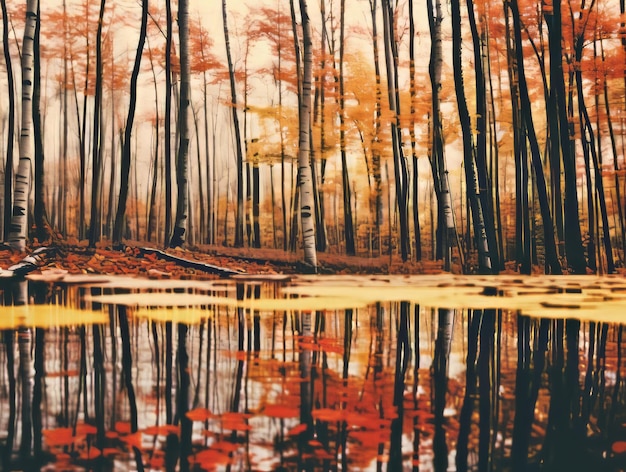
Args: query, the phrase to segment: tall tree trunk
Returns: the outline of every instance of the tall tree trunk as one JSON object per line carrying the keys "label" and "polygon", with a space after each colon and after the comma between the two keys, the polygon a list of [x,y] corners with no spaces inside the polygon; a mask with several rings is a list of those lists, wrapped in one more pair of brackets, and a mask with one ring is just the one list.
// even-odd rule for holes
{"label": "tall tree trunk", "polygon": [[154,84],[155,104],[155,121],[154,156],[152,164],[153,171],[148,202],[147,241],[150,242],[156,233],[157,227],[157,204],[156,200],[159,164],[160,119],[159,112],[158,91],[156,73],[154,65],[152,49],[150,45],[149,37],[146,37],[151,70]]}
{"label": "tall tree trunk", "polygon": [[241,142],[241,134],[239,120],[237,110],[237,98],[235,78],[235,72],[231,55],[226,4],[226,0],[222,0],[222,10],[224,35],[228,66],[229,74],[231,98],[231,105],[235,144],[237,171],[237,193],[235,223],[235,235],[234,246],[241,247],[243,243],[244,198],[243,194],[244,186],[243,161],[243,154]]}
{"label": "tall tree trunk", "polygon": [[384,38],[388,88],[389,105],[394,117],[391,121],[392,145],[394,161],[394,171],[396,196],[400,227],[399,236],[398,234],[401,250],[401,255],[403,262],[408,260],[410,250],[409,245],[408,218],[408,175],[405,158],[402,151],[401,131],[399,118],[400,114],[400,106],[398,84],[398,55],[395,30],[394,8],[389,0],[383,0],[382,4],[383,14]]}
{"label": "tall tree trunk", "polygon": [[375,230],[373,238],[380,254],[382,247],[380,235],[383,222],[383,205],[381,163],[380,134],[381,126],[382,91],[378,40],[377,17],[377,0],[370,0],[370,9],[372,25],[372,43],[376,86],[375,95],[375,106],[373,128],[373,136],[371,144],[372,154],[372,175],[374,182],[374,222]]}
{"label": "tall tree trunk", "polygon": [[33,96],[33,124],[35,151],[34,168],[35,191],[34,198],[34,217],[37,237],[40,243],[47,243],[52,238],[53,234],[48,218],[45,201],[45,182],[44,159],[43,130],[41,115],[40,99],[41,95],[41,66],[40,43],[40,5],[37,1],[37,18],[34,42],[34,64],[35,68],[34,73]]}
{"label": "tall tree trunk", "polygon": [[344,72],[345,31],[345,0],[341,0],[340,7],[340,24],[339,57],[339,118],[340,127],[339,131],[341,162],[343,201],[344,223],[344,234],[346,246],[346,253],[354,256],[356,252],[353,222],[351,196],[351,190],[347,164],[345,129],[345,105]]}
{"label": "tall tree trunk", "polygon": [[409,130],[413,169],[412,182],[412,191],[413,217],[415,248],[415,260],[419,262],[422,258],[421,235],[419,212],[419,164],[418,159],[415,129],[416,121],[416,115],[415,104],[417,99],[416,94],[415,59],[415,26],[413,6],[413,0],[409,0],[409,76],[410,84],[409,88],[410,94],[410,125]]}
{"label": "tall tree trunk", "polygon": [[432,104],[431,143],[431,162],[435,193],[437,200],[436,258],[444,260],[444,270],[450,270],[453,241],[456,239],[449,186],[444,154],[443,133],[442,129],[439,92],[441,88],[441,78],[443,61],[442,44],[442,30],[441,25],[443,18],[442,9],[440,0],[435,0],[434,8],[432,0],[428,0],[427,4],[431,43],[429,67],[429,74],[431,81]]}
{"label": "tall tree trunk", "polygon": [[189,40],[189,23],[188,0],[179,0],[178,15],[180,50],[180,62],[181,72],[178,117],[179,144],[178,148],[176,172],[177,192],[177,205],[175,222],[170,243],[170,247],[182,246],[186,242],[188,223],[189,200],[188,189],[189,129],[190,85]]}
{"label": "tall tree trunk", "polygon": [[555,137],[551,132],[551,152],[560,152],[563,164],[565,187],[564,205],[565,245],[568,266],[574,273],[585,274],[586,264],[583,251],[579,217],[577,191],[575,153],[571,139],[572,132],[568,122],[562,61],[562,45],[561,0],[554,0],[552,4],[553,10],[552,14],[546,14],[549,33],[548,33],[550,56],[550,96],[554,98],[558,120],[558,133]]}
{"label": "tall tree trunk", "polygon": [[462,65],[461,48],[462,39],[461,34],[461,16],[459,0],[451,0],[452,34],[453,61],[454,77],[457,102],[462,131],[464,164],[466,180],[466,191],[471,211],[476,246],[478,250],[478,268],[481,273],[491,273],[494,268],[492,262],[492,252],[487,237],[482,201],[479,199],[478,180],[474,158],[474,147],[472,139],[471,121],[465,94]]}
{"label": "tall tree trunk", "polygon": [[165,193],[165,211],[164,234],[164,246],[168,248],[170,239],[170,233],[172,225],[172,180],[171,175],[172,171],[171,166],[172,161],[171,132],[171,116],[172,94],[172,69],[171,65],[172,51],[172,19],[171,0],[166,0],[166,37],[165,60],[165,89],[164,144],[164,153]]}
{"label": "tall tree trunk", "polygon": [[317,272],[317,257],[316,252],[314,206],[313,188],[311,176],[310,157],[310,135],[312,74],[313,59],[311,25],[307,10],[306,0],[299,0],[302,22],[304,59],[303,63],[302,86],[302,98],[300,103],[299,120],[298,183],[300,190],[300,213],[304,250],[304,262],[310,266],[313,271]]}
{"label": "tall tree trunk", "polygon": [[1,0],[0,4],[2,11],[3,37],[3,50],[7,75],[7,89],[9,107],[8,112],[8,128],[6,154],[4,180],[4,196],[3,217],[3,230],[0,236],[5,241],[8,237],[11,220],[13,193],[13,152],[15,132],[15,90],[11,56],[9,46],[9,33],[8,14],[6,4],[6,0]]}
{"label": "tall tree trunk", "polygon": [[131,162],[131,141],[132,129],[135,116],[137,97],[137,85],[147,28],[148,6],[148,0],[142,0],[142,12],[140,32],[136,56],[130,82],[130,98],[129,109],[125,127],[123,149],[121,160],[121,176],[120,191],[114,226],[113,237],[113,245],[119,247],[121,244],[123,231],[125,224],[125,216],[129,185],[129,178]]}
{"label": "tall tree trunk", "polygon": [[507,6],[511,10],[514,41],[515,59],[517,63],[518,84],[520,95],[520,108],[522,120],[522,126],[527,135],[521,138],[529,142],[531,154],[531,160],[536,179],[536,185],[543,225],[545,250],[546,254],[546,271],[553,274],[561,274],[562,272],[557,253],[555,241],[554,227],[551,215],[539,147],[532,117],[531,105],[525,73],[522,47],[521,24],[517,0],[510,0]]}
{"label": "tall tree trunk", "polygon": [[8,242],[12,248],[22,251],[25,249],[28,229],[27,217],[28,213],[28,201],[31,181],[32,155],[33,112],[32,107],[34,73],[34,42],[37,17],[38,0],[27,0],[26,7],[26,21],[23,39],[21,65],[22,71],[22,123],[20,137],[20,158],[16,175],[11,224],[9,228]]}
{"label": "tall tree trunk", "polygon": [[96,78],[94,102],[93,130],[92,141],[92,177],[91,200],[91,211],[89,233],[89,243],[92,248],[100,238],[101,232],[101,211],[100,204],[102,163],[101,160],[101,126],[100,122],[101,116],[103,80],[102,37],[104,11],[106,0],[101,0],[100,7],[96,39]]}

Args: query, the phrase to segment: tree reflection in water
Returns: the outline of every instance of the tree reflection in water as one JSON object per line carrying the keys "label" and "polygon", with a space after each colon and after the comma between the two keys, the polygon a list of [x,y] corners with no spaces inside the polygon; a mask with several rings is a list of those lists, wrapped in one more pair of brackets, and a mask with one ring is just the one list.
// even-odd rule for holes
{"label": "tree reflection in water", "polygon": [[625,459],[626,429],[622,326],[617,324],[527,318],[508,311],[489,309],[428,309],[409,302],[378,302],[367,307],[341,310],[259,310],[247,301],[281,296],[278,283],[242,281],[213,287],[209,294],[223,296],[233,289],[240,304],[218,303],[174,310],[170,320],[153,321],[145,316],[163,312],[85,300],[84,295],[114,291],[110,289],[72,287],[45,291],[47,297],[71,306],[104,311],[109,322],[86,325],[78,319],[64,324],[4,330],[2,335],[0,391],[1,470],[56,468],[98,470],[373,470],[380,471],[417,470],[619,470]]}

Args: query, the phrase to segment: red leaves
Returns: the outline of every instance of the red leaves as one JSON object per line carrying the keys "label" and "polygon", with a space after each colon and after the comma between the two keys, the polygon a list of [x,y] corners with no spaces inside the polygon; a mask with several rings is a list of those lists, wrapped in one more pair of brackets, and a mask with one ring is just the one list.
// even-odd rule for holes
{"label": "red leaves", "polygon": [[213,413],[209,409],[199,407],[188,411],[186,415],[191,421],[195,421],[202,422],[206,421],[214,417]]}
{"label": "red leaves", "polygon": [[300,409],[297,407],[286,405],[274,404],[267,405],[263,410],[263,414],[269,417],[286,419],[287,418],[298,418],[300,415]]}

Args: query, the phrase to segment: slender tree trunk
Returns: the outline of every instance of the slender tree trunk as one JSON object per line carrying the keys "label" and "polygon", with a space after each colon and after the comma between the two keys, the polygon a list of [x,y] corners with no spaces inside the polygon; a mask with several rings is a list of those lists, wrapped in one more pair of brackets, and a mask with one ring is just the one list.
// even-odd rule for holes
{"label": "slender tree trunk", "polygon": [[415,249],[415,260],[419,261],[422,259],[421,234],[419,212],[419,167],[415,129],[416,121],[416,113],[415,104],[417,99],[416,94],[415,59],[415,26],[413,6],[413,0],[409,0],[409,76],[410,84],[409,88],[410,94],[410,125],[409,130],[413,169],[412,182],[412,190],[413,218]]}
{"label": "slender tree trunk", "polygon": [[226,0],[222,0],[222,6],[223,26],[227,58],[229,74],[231,98],[232,116],[234,133],[237,168],[237,193],[235,223],[235,237],[234,246],[241,247],[243,243],[244,198],[243,194],[244,186],[243,161],[243,154],[241,142],[241,134],[239,120],[237,110],[237,98],[235,78],[235,72],[231,55],[228,27]]}
{"label": "slender tree trunk", "polygon": [[34,73],[34,42],[37,17],[38,0],[27,0],[25,29],[23,39],[21,64],[22,68],[22,122],[20,138],[20,157],[16,177],[11,224],[9,228],[8,242],[13,248],[21,251],[25,249],[28,230],[27,216],[28,212],[28,202],[31,180],[32,158],[32,143],[33,123],[32,105]]}
{"label": "slender tree trunk", "polygon": [[91,200],[91,210],[89,234],[89,243],[92,248],[100,238],[101,230],[101,211],[100,204],[102,163],[101,160],[101,126],[100,122],[101,116],[103,80],[102,37],[104,12],[106,0],[101,0],[100,7],[96,39],[96,78],[94,102],[93,130],[92,141],[92,177]]}
{"label": "slender tree trunk", "polygon": [[552,4],[553,13],[547,17],[550,58],[550,97],[555,97],[556,111],[558,118],[558,136],[551,135],[551,152],[561,152],[564,172],[565,190],[564,204],[565,246],[568,266],[575,273],[584,275],[586,268],[586,262],[584,257],[580,227],[576,179],[576,170],[575,153],[570,138],[573,132],[568,121],[562,63],[562,45],[561,0],[554,0]]}
{"label": "slender tree trunk", "polygon": [[345,100],[344,77],[345,26],[345,0],[341,0],[340,7],[339,73],[339,119],[340,127],[339,131],[342,178],[343,201],[344,219],[344,234],[346,245],[346,254],[351,255],[355,255],[356,251],[353,223],[351,196],[351,190],[347,164],[345,129]]}
{"label": "slender tree trunk", "polygon": [[315,240],[315,228],[313,186],[312,187],[310,160],[310,135],[312,74],[313,55],[311,27],[307,9],[307,0],[299,0],[302,23],[304,55],[302,81],[302,99],[300,105],[299,121],[298,186],[300,190],[300,213],[304,250],[304,262],[310,266],[313,271],[317,272],[317,260]]}
{"label": "slender tree trunk", "polygon": [[427,2],[431,44],[429,67],[429,74],[431,81],[432,103],[431,144],[432,148],[431,157],[435,194],[437,198],[437,208],[436,257],[444,260],[444,270],[450,270],[452,247],[456,238],[453,217],[450,193],[444,155],[443,135],[441,117],[439,92],[441,88],[441,79],[443,62],[441,25],[443,18],[442,9],[440,0],[435,0],[434,9],[432,0]]}
{"label": "slender tree trunk", "polygon": [[382,0],[384,34],[385,54],[387,71],[388,93],[390,109],[395,116],[391,121],[392,145],[394,161],[394,171],[397,206],[399,216],[400,230],[398,235],[401,249],[401,255],[403,262],[408,260],[410,250],[409,245],[408,218],[408,175],[405,158],[402,151],[401,131],[399,118],[400,112],[400,106],[398,84],[398,54],[395,36],[395,29],[394,8],[389,0]]}
{"label": "slender tree trunk", "polygon": [[114,226],[113,237],[113,245],[118,247],[121,245],[125,219],[126,206],[129,187],[129,178],[131,162],[131,140],[132,130],[135,116],[137,97],[137,85],[147,28],[148,6],[148,0],[142,0],[142,15],[140,31],[136,56],[130,82],[130,99],[128,115],[125,127],[123,150],[121,158],[121,176],[120,191]]}
{"label": "slender tree trunk", "polygon": [[150,242],[156,233],[157,219],[157,204],[156,199],[158,176],[159,178],[159,167],[160,121],[156,70],[155,72],[152,50],[150,44],[149,37],[146,37],[151,70],[154,84],[155,104],[155,121],[154,156],[152,164],[153,171],[148,204],[147,235],[147,241]]}
{"label": "slender tree trunk", "polygon": [[374,223],[375,229],[373,238],[378,250],[379,256],[382,249],[382,245],[380,234],[383,222],[383,205],[380,140],[381,123],[382,93],[378,38],[377,17],[377,0],[370,0],[370,7],[372,26],[372,43],[376,86],[375,95],[375,106],[373,128],[373,135],[371,144],[372,154],[372,175],[374,182]]}
{"label": "slender tree trunk", "polygon": [[8,110],[8,128],[4,180],[3,232],[0,236],[5,241],[8,237],[11,220],[13,194],[13,152],[15,132],[15,90],[11,56],[9,46],[9,35],[8,14],[6,4],[6,0],[1,0],[0,4],[2,11],[3,37],[3,50],[7,75],[7,91],[9,107]]}
{"label": "slender tree trunk", "polygon": [[48,218],[45,201],[45,179],[43,133],[43,126],[41,116],[41,65],[40,42],[40,5],[37,1],[37,18],[34,42],[34,64],[35,68],[34,73],[33,96],[33,124],[35,151],[34,162],[35,166],[34,173],[35,186],[34,205],[34,217],[36,229],[36,234],[39,242],[44,244],[50,241],[53,236],[53,232]]}
{"label": "slender tree trunk", "polygon": [[553,274],[561,274],[562,270],[558,258],[555,241],[554,227],[551,215],[539,147],[535,132],[532,116],[531,104],[525,75],[524,60],[522,49],[522,41],[519,12],[517,0],[510,0],[507,6],[511,10],[514,39],[515,56],[517,67],[520,97],[520,107],[523,124],[526,135],[522,139],[528,139],[531,153],[531,160],[536,179],[536,185],[543,225],[545,250],[546,254],[546,271]]}
{"label": "slender tree trunk", "polygon": [[164,150],[165,196],[165,211],[164,234],[164,246],[168,248],[170,240],[170,233],[172,225],[172,167],[171,124],[172,88],[172,68],[171,64],[172,52],[172,29],[173,31],[172,19],[171,0],[166,0],[166,37],[165,60],[165,100],[164,133]]}
{"label": "slender tree trunk", "polygon": [[169,247],[183,246],[187,238],[189,202],[188,190],[189,130],[190,86],[189,39],[189,16],[187,0],[179,0],[178,15],[180,50],[180,59],[181,73],[178,116],[179,145],[178,149],[176,171],[177,191],[177,203],[175,223]]}
{"label": "slender tree trunk", "polygon": [[471,121],[466,99],[464,86],[461,51],[461,17],[459,0],[451,0],[453,64],[455,85],[460,122],[462,130],[463,150],[467,198],[469,202],[474,230],[474,236],[478,254],[479,271],[483,273],[491,273],[493,268],[490,247],[487,238],[482,202],[479,198],[477,186],[478,180],[474,158],[474,147],[472,139]]}

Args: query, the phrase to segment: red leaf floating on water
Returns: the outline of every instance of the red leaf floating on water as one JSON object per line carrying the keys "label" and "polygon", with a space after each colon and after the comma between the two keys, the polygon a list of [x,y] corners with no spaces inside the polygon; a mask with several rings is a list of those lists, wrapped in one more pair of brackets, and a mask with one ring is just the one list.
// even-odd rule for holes
{"label": "red leaf floating on water", "polygon": [[336,410],[328,408],[323,408],[319,409],[315,409],[310,412],[313,418],[320,421],[333,422],[340,421],[344,419],[345,415],[345,411],[340,410]]}
{"label": "red leaf floating on water", "polygon": [[73,434],[72,428],[57,428],[50,430],[42,430],[42,433],[46,441],[47,447],[58,447],[67,446],[73,444],[76,438]]}
{"label": "red leaf floating on water", "polygon": [[211,447],[212,448],[226,453],[230,453],[236,451],[239,447],[238,445],[233,443],[229,441],[219,441],[212,444]]}
{"label": "red leaf floating on water", "polygon": [[131,426],[129,422],[121,421],[119,421],[115,423],[115,431],[116,431],[121,434],[129,434],[131,431]]}
{"label": "red leaf floating on water", "polygon": [[289,436],[296,436],[306,431],[308,427],[307,424],[300,424],[290,429],[287,434]]}
{"label": "red leaf floating on water", "polygon": [[137,432],[135,433],[120,437],[120,439],[124,442],[128,444],[128,446],[133,447],[140,449],[142,449],[142,432]]}
{"label": "red leaf floating on water", "polygon": [[81,459],[86,460],[92,460],[97,458],[101,456],[101,452],[98,448],[94,447],[89,447],[88,449],[81,451],[80,456]]}
{"label": "red leaf floating on water", "polygon": [[205,408],[200,407],[187,411],[186,416],[192,421],[198,421],[202,422],[208,420],[214,416],[211,411]]}
{"label": "red leaf floating on water", "polygon": [[251,425],[247,424],[246,421],[252,415],[235,412],[226,412],[221,415],[221,420],[222,428],[227,430],[231,430],[248,431],[252,429]]}
{"label": "red leaf floating on water", "polygon": [[215,449],[207,449],[196,454],[192,457],[193,462],[198,464],[202,467],[212,469],[218,465],[225,465],[230,463],[231,459],[228,454]]}
{"label": "red leaf floating on water", "polygon": [[107,447],[109,448],[104,448],[102,451],[102,455],[104,455],[106,457],[111,457],[116,455],[120,453],[121,451],[115,448]]}
{"label": "red leaf floating on water", "polygon": [[97,428],[94,426],[89,424],[83,423],[77,423],[76,428],[76,434],[77,436],[88,435],[93,435],[97,434]]}
{"label": "red leaf floating on water", "polygon": [[299,408],[285,405],[272,404],[270,405],[266,405],[262,413],[266,416],[276,418],[296,418],[300,416],[300,412]]}
{"label": "red leaf floating on water", "polygon": [[614,453],[619,454],[626,453],[626,441],[617,441],[612,444],[612,450]]}
{"label": "red leaf floating on water", "polygon": [[154,425],[144,429],[142,433],[153,436],[166,436],[170,434],[174,434],[178,435],[180,432],[180,427],[173,425]]}

